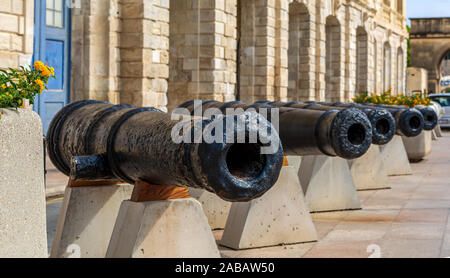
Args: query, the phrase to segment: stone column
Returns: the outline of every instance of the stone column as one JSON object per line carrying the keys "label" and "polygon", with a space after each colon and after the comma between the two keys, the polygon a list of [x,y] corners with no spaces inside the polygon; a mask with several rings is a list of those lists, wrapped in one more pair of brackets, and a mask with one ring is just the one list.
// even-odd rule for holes
{"label": "stone column", "polygon": [[288,101],[288,56],[289,34],[289,0],[276,0],[275,3],[275,18],[276,22],[275,29],[275,89],[276,99],[283,101]]}
{"label": "stone column", "polygon": [[122,30],[120,42],[121,69],[120,70],[120,102],[140,106],[151,106],[166,110],[169,70],[168,66],[169,52],[169,0],[121,0],[122,8]]}
{"label": "stone column", "polygon": [[170,10],[170,53],[169,64],[170,78],[168,94],[169,98],[168,109],[172,109],[183,102],[194,99],[215,99],[221,101],[230,101],[235,99],[236,67],[236,23],[237,9],[235,0],[231,1],[220,0],[216,1],[210,0],[172,0],[172,6]]}
{"label": "stone column", "polygon": [[251,103],[257,100],[266,99],[276,99],[287,100],[287,80],[288,70],[287,59],[288,37],[288,0],[275,0],[273,1],[241,1],[240,6],[240,48],[239,52],[240,58],[240,81],[239,96],[241,101]]}
{"label": "stone column", "polygon": [[345,74],[344,72],[345,79],[345,83],[343,101],[350,101],[359,90],[366,86],[367,81],[367,76],[364,77],[364,66],[367,66],[367,51],[364,44],[366,40],[358,27],[361,25],[361,11],[352,6],[345,6],[345,28],[346,32],[345,37]]}
{"label": "stone column", "polygon": [[326,69],[326,31],[325,27],[326,15],[326,9],[325,5],[321,5],[317,0],[314,11],[315,9],[315,28],[316,32],[315,37],[316,37],[315,54],[315,100],[318,101],[325,101],[325,91],[326,85],[325,81]]}

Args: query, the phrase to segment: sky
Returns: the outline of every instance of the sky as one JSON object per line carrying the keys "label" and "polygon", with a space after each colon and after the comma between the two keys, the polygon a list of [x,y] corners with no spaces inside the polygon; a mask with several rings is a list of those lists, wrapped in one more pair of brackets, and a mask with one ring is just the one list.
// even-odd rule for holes
{"label": "sky", "polygon": [[422,17],[450,17],[450,0],[406,0],[406,7],[407,11],[408,25],[410,25],[409,18]]}

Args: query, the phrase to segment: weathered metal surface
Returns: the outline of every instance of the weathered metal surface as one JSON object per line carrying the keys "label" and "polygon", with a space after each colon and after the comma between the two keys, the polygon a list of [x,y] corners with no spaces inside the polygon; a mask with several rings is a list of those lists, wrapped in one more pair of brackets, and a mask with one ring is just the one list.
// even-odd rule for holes
{"label": "weathered metal surface", "polygon": [[[379,145],[387,144],[393,137],[395,133],[396,129],[395,120],[391,114],[385,109],[363,109],[362,111],[364,112],[370,121],[372,126],[372,143]],[[307,109],[323,111],[336,110],[340,110],[348,109],[343,107],[328,106],[317,103],[304,103],[295,101],[287,103],[283,102],[270,102],[267,104],[282,107],[287,107],[303,109]]]}
{"label": "weathered metal surface", "polygon": [[[283,151],[279,140],[278,152],[271,154],[261,154],[260,149],[269,138],[263,138],[255,143],[226,143],[228,142],[200,143],[174,142],[171,135],[172,129],[179,121],[171,120],[170,115],[154,108],[137,108],[125,105],[113,105],[109,103],[89,100],[76,102],[66,106],[57,114],[50,125],[47,137],[48,141],[48,152],[52,161],[58,169],[75,180],[118,180],[130,183],[140,180],[159,185],[187,186],[205,189],[228,201],[247,201],[260,196],[276,183],[283,161]],[[258,128],[270,128],[270,123],[263,118],[259,126],[249,123],[248,113],[221,118],[221,120],[244,121],[246,125],[234,127],[234,135],[241,131],[247,135],[251,132],[258,132]],[[195,121],[188,120],[190,135],[197,123],[202,131],[212,125],[212,119]],[[224,123],[224,140],[226,136],[225,124]]]}
{"label": "weathered metal surface", "polygon": [[402,107],[398,108],[394,108],[389,106],[385,106],[371,105],[351,103],[337,102],[333,103],[327,102],[318,102],[319,104],[332,106],[339,107],[343,107],[347,108],[352,107],[357,108],[361,110],[367,111],[370,109],[376,110],[376,109],[381,107],[391,113],[395,120],[396,126],[396,134],[404,136],[411,137],[419,135],[422,131],[424,126],[424,119],[421,113],[417,109]]}
{"label": "weathered metal surface", "polygon": [[286,155],[316,155],[325,154],[331,156],[339,156],[348,159],[356,158],[362,156],[368,149],[372,141],[371,125],[365,114],[356,108],[344,109],[341,111],[335,110],[323,111],[280,107],[276,107],[262,103],[257,103],[250,105],[237,101],[233,102],[225,103],[213,101],[205,101],[203,107],[199,106],[194,107],[194,101],[190,101],[179,106],[186,108],[193,114],[200,114],[197,112],[201,107],[203,112],[208,108],[214,107],[219,109],[219,112],[226,113],[226,108],[242,108],[242,111],[252,108],[259,112],[261,108],[267,108],[267,118],[270,122],[271,109],[278,109],[279,113],[279,134],[283,145],[283,149]]}
{"label": "weathered metal surface", "polygon": [[[431,108],[426,106],[420,105],[419,105],[414,108],[417,110],[422,114],[424,122],[424,126],[423,129],[426,130],[431,130],[437,125],[438,121],[438,116],[435,111]],[[364,105],[374,107],[380,107],[386,109],[388,108],[393,109],[411,109],[405,106],[393,105],[374,104],[368,103],[366,103],[362,105]]]}

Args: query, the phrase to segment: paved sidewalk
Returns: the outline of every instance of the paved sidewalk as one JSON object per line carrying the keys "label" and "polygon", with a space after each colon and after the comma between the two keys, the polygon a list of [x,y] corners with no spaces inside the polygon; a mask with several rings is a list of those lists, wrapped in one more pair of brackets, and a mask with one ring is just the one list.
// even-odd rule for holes
{"label": "paved sidewalk", "polygon": [[57,170],[55,166],[52,163],[48,156],[46,158],[46,197],[48,198],[52,198],[58,196],[64,195],[64,191],[68,181],[68,177]]}
{"label": "paved sidewalk", "polygon": [[[437,141],[433,141],[433,152],[422,162],[411,164],[414,174],[410,176],[389,177],[392,189],[384,190],[360,191],[359,195],[363,206],[363,210],[320,213],[313,213],[313,219],[320,238],[317,242],[236,251],[223,247],[219,247],[223,257],[360,257],[365,258],[370,256],[393,257],[450,257],[450,224],[449,220],[450,204],[450,132],[444,132],[444,136]],[[61,203],[60,201],[53,201],[47,205],[49,248],[53,236]],[[67,181],[53,171],[48,177],[47,185],[64,186]],[[214,235],[218,241],[224,231],[214,231]]]}
{"label": "paved sidewalk", "polygon": [[[319,238],[318,242],[236,251],[220,246],[222,257],[355,257],[366,258],[370,256],[393,257],[428,257],[433,258],[450,256],[450,223],[449,219],[450,203],[450,132],[445,132],[443,138],[433,142],[433,151],[424,161],[412,164],[413,176],[404,176],[390,177],[389,181],[392,189],[382,190],[360,191],[359,195],[362,203],[362,210],[319,213],[312,214]],[[213,231],[216,239],[221,239],[222,231]]]}

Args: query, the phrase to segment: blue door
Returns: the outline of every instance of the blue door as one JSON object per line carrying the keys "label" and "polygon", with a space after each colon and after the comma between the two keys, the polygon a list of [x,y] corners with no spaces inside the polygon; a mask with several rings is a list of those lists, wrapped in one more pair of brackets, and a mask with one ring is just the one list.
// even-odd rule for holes
{"label": "blue door", "polygon": [[54,115],[69,102],[70,98],[70,39],[70,10],[65,0],[35,0],[35,25],[33,62],[39,60],[54,68],[55,78],[50,78],[47,85],[48,89],[41,94],[35,101],[34,109],[42,118],[44,134],[46,134],[49,125]]}

